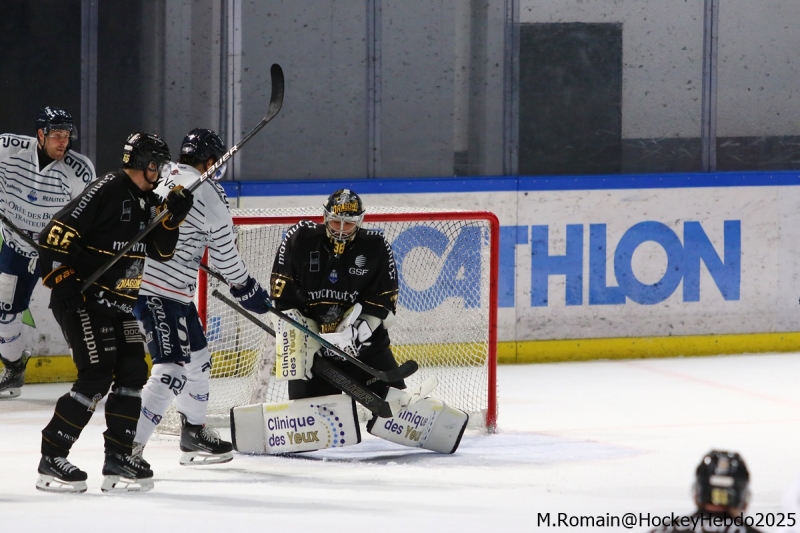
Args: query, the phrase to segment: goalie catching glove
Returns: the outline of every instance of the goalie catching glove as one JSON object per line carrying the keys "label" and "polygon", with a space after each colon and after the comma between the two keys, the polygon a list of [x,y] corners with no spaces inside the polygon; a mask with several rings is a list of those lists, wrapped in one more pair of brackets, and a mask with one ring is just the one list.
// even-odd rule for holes
{"label": "goalie catching glove", "polygon": [[256,279],[249,276],[244,285],[231,287],[230,291],[232,295],[239,303],[242,307],[251,312],[262,314],[268,311],[266,304],[269,298],[267,291],[260,285]]}
{"label": "goalie catching glove", "polygon": [[[362,349],[371,345],[370,339],[374,330],[380,325],[381,320],[376,317],[361,314],[362,306],[357,303],[347,311],[334,333],[321,334],[320,336],[327,341],[353,357],[358,357]],[[326,349],[322,353],[329,357],[342,358],[332,350]]]}

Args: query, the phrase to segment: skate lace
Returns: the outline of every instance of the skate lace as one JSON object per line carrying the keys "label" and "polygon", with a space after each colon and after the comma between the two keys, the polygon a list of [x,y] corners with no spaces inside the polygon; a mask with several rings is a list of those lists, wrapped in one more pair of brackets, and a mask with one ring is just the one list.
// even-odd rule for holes
{"label": "skate lace", "polygon": [[77,469],[77,467],[71,464],[66,458],[61,457],[57,457],[53,459],[53,461],[57,467],[66,473],[71,473]]}
{"label": "skate lace", "polygon": [[215,444],[220,442],[221,438],[218,431],[215,429],[207,426],[203,426],[201,433],[202,437],[207,441],[215,443]]}
{"label": "skate lace", "polygon": [[123,455],[124,461],[136,468],[142,468],[142,465],[139,457],[132,455]]}
{"label": "skate lace", "polygon": [[145,446],[144,444],[140,444],[134,443],[131,456],[135,457],[140,458],[143,456],[143,451]]}

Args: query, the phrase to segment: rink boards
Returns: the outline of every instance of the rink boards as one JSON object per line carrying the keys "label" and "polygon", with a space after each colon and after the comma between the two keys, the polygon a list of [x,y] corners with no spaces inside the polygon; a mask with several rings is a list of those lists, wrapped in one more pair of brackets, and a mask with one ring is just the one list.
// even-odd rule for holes
{"label": "rink boards", "polygon": [[[366,204],[492,211],[501,223],[499,270],[498,354],[500,362],[688,355],[799,350],[800,342],[798,331],[800,200],[800,179],[796,173],[747,173],[537,178],[436,179],[225,183],[232,207],[253,208],[320,206],[336,188],[349,187],[359,193]],[[38,328],[25,328],[37,354],[63,354],[67,352],[58,328],[46,308],[46,295],[39,287],[31,309]]]}

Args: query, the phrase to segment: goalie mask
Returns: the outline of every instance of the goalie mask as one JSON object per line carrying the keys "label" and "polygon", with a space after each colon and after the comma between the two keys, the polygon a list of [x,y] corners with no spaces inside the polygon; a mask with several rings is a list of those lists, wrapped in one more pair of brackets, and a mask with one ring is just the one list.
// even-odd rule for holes
{"label": "goalie mask", "polygon": [[721,506],[733,509],[745,509],[749,499],[749,473],[743,460],[738,453],[713,450],[703,458],[696,471],[696,480],[694,486],[695,499],[698,506],[705,505]]}
{"label": "goalie mask", "polygon": [[344,252],[344,244],[354,239],[363,222],[365,210],[359,195],[348,189],[341,189],[331,194],[324,206],[324,220],[328,237],[335,243],[334,252],[338,255]]}
{"label": "goalie mask", "polygon": [[[217,133],[209,129],[201,128],[196,128],[189,132],[183,140],[181,148],[179,163],[195,166],[199,164],[205,164],[209,159],[213,159],[215,162],[220,160],[227,150],[224,142]],[[224,176],[227,164],[223,164],[211,177],[216,180],[220,179]]]}
{"label": "goalie mask", "polygon": [[142,132],[136,132],[129,136],[124,146],[122,160],[122,167],[136,169],[144,171],[148,169],[158,171],[159,177],[164,173],[168,172],[171,156],[168,145],[156,135]]}

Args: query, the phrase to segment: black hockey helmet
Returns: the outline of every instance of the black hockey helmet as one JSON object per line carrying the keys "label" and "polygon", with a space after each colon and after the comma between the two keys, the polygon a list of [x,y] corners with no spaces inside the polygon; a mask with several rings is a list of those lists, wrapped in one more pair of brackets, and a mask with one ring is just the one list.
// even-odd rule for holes
{"label": "black hockey helmet", "polygon": [[52,130],[63,130],[69,132],[70,136],[70,140],[77,140],[77,129],[74,124],[73,117],[66,110],[56,107],[48,106],[39,110],[36,120],[36,130],[42,129],[45,136]]}
{"label": "black hockey helmet", "polygon": [[[212,159],[216,162],[224,155],[227,150],[224,142],[217,133],[212,130],[203,128],[195,128],[187,134],[182,143],[179,163],[195,166]],[[226,165],[222,165],[211,178],[219,180],[225,173]]]}
{"label": "black hockey helmet", "polygon": [[124,146],[122,160],[122,167],[143,170],[147,170],[151,163],[154,163],[160,175],[164,172],[166,166],[168,166],[171,160],[171,156],[168,145],[160,138],[156,135],[142,132],[135,132],[128,137]]}
{"label": "black hockey helmet", "polygon": [[[348,189],[340,189],[331,194],[324,205],[324,218],[327,234],[333,241],[343,243],[352,240],[362,225],[365,212],[362,201],[356,193]],[[333,229],[330,223],[334,221],[345,223],[352,223],[354,226],[345,231],[341,223],[338,229]]]}
{"label": "black hockey helmet", "polygon": [[745,462],[738,453],[725,451],[712,450],[704,456],[696,471],[696,478],[694,486],[694,491],[696,502],[699,506],[707,505],[720,506],[733,509],[744,509],[749,501],[749,474]]}

